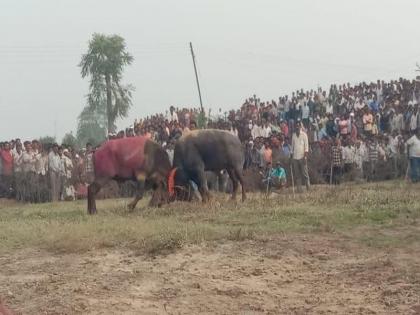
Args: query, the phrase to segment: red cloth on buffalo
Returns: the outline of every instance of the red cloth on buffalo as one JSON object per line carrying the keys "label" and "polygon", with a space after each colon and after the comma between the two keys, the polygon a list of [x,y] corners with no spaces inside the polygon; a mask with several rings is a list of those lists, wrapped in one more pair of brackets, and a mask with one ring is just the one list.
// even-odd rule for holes
{"label": "red cloth on buffalo", "polygon": [[135,176],[135,171],[141,170],[144,166],[145,158],[144,152],[145,144],[148,139],[145,137],[140,136],[136,137],[130,137],[112,140],[105,143],[95,151],[94,160],[95,176],[100,177],[107,177],[111,178],[115,177],[126,178],[131,178]]}

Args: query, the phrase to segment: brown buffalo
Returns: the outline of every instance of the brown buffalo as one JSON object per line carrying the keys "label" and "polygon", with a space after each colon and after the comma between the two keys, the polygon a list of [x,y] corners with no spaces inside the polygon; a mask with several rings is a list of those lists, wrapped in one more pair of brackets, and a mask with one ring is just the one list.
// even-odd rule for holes
{"label": "brown buffalo", "polygon": [[161,205],[162,201],[167,199],[166,182],[167,177],[171,169],[171,164],[167,153],[161,146],[145,137],[130,137],[126,138],[118,139],[108,141],[95,151],[93,158],[95,176],[95,180],[88,188],[88,213],[92,214],[96,213],[96,207],[95,196],[104,185],[109,181],[113,179],[118,181],[133,180],[137,181],[138,187],[135,198],[128,206],[131,211],[143,196],[146,183],[150,184],[153,188],[154,192],[150,204],[152,206]]}

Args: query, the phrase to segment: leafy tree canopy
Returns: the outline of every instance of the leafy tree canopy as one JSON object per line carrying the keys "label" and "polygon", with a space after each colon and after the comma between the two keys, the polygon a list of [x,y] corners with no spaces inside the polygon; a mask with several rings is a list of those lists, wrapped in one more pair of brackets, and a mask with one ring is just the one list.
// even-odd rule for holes
{"label": "leafy tree canopy", "polygon": [[83,55],[80,64],[82,78],[90,77],[89,93],[87,97],[87,102],[90,112],[105,111],[107,122],[107,132],[115,132],[115,123],[117,119],[127,117],[130,108],[132,104],[132,92],[134,88],[131,84],[123,85],[121,82],[124,68],[132,63],[133,57],[127,52],[125,42],[123,38],[117,35],[107,35],[95,33],[90,41],[87,53]]}

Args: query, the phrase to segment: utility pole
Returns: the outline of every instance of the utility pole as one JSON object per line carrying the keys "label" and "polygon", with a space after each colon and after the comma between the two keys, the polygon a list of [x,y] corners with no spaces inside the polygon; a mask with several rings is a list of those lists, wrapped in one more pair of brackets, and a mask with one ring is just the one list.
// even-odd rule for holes
{"label": "utility pole", "polygon": [[57,133],[57,119],[55,116],[54,123],[54,135],[55,141],[57,141],[57,137],[56,139]]}
{"label": "utility pole", "polygon": [[204,109],[203,107],[201,93],[199,81],[197,71],[196,65],[194,52],[193,49],[192,43],[190,41],[190,46],[191,52],[194,68],[198,90],[200,102],[201,111],[204,115]]}

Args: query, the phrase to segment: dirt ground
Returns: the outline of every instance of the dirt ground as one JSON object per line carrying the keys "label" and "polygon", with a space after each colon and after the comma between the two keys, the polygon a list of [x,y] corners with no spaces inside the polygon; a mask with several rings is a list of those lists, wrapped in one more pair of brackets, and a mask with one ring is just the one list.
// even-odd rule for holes
{"label": "dirt ground", "polygon": [[379,249],[353,242],[347,237],[328,234],[324,235],[290,235],[261,240],[232,241],[187,247],[168,254],[154,257],[139,255],[131,251],[100,250],[79,254],[57,254],[35,251],[20,251],[0,258],[0,292],[12,309],[23,314],[309,314],[420,314],[420,256],[414,247],[401,249]]}

